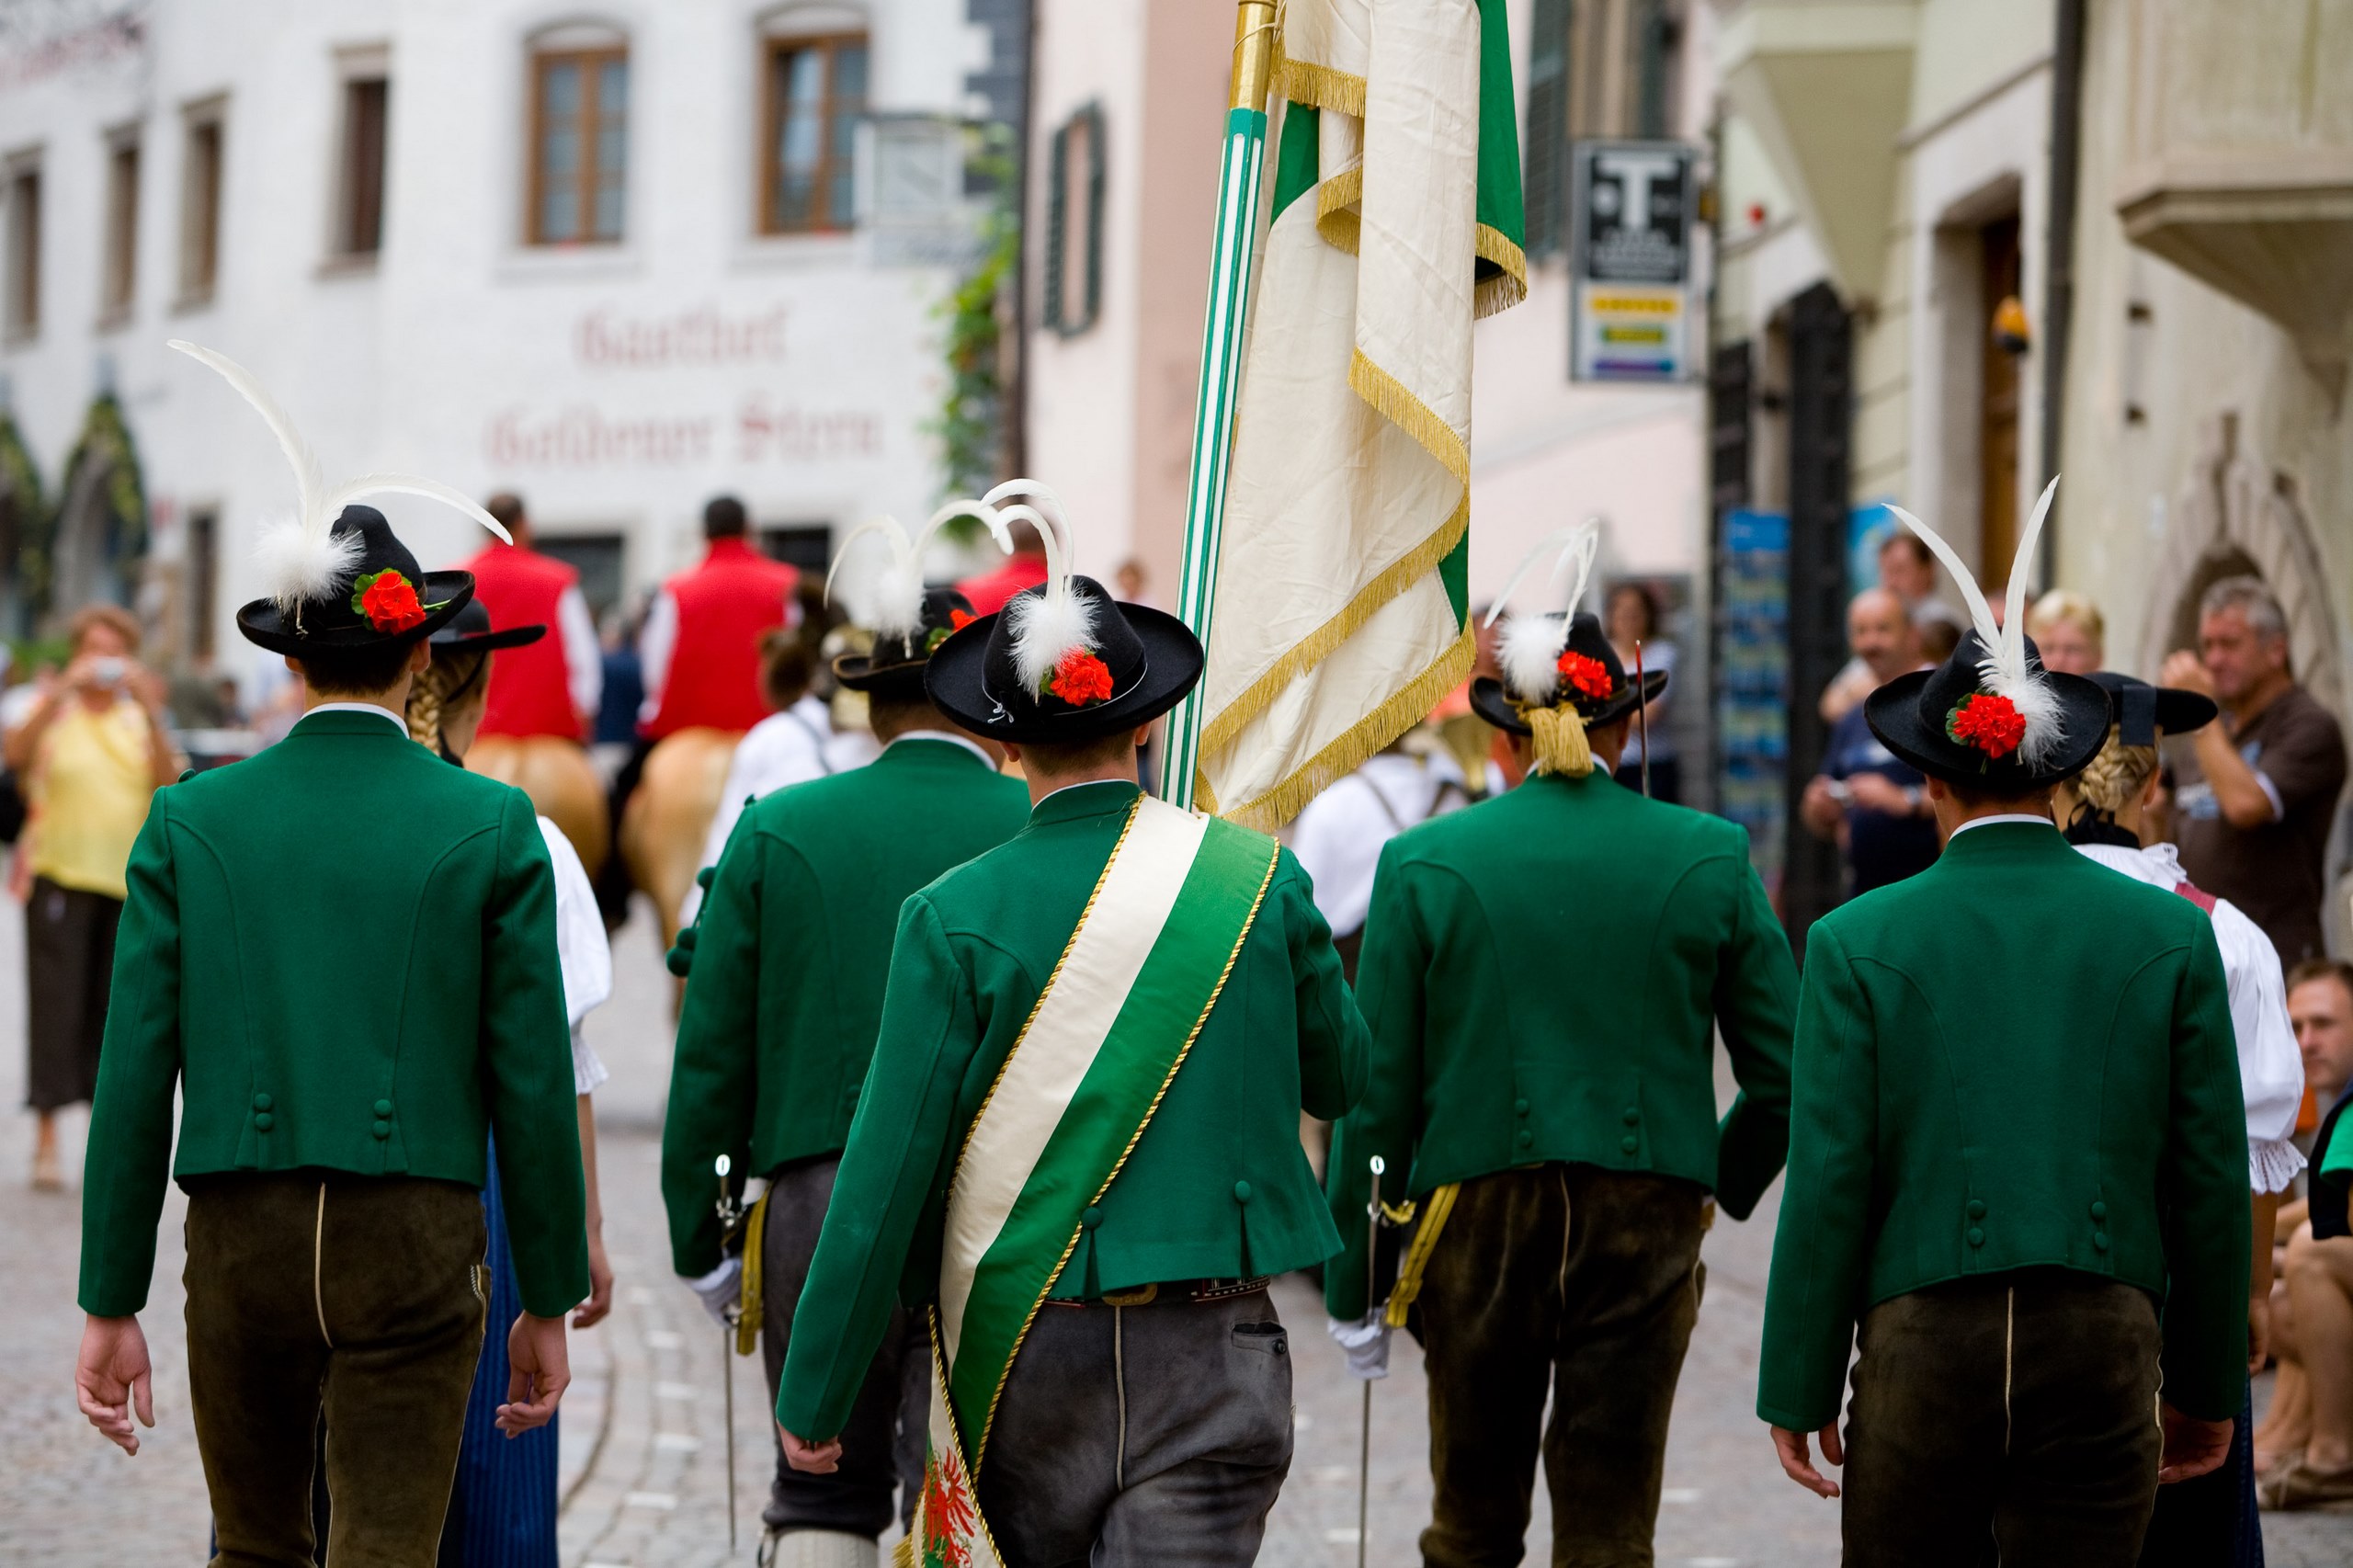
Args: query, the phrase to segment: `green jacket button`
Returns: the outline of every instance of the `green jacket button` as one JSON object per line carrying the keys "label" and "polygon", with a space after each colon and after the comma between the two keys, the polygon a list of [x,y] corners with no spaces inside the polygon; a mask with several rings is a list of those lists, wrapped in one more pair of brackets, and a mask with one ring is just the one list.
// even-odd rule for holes
{"label": "green jacket button", "polygon": [[1966,1239],[1972,1247],[1980,1247],[1984,1244],[1985,1233],[1982,1228],[1972,1226],[1968,1230]]}
{"label": "green jacket button", "polygon": [[176,781],[184,784],[197,776],[197,770],[192,767],[181,770]]}
{"label": "green jacket button", "polygon": [[676,935],[675,946],[691,953],[699,943],[699,928],[693,925],[680,930]]}
{"label": "green jacket button", "polygon": [[1967,1212],[1969,1217],[1973,1220],[1983,1219],[1988,1211],[1984,1200],[1971,1199],[1967,1205]]}
{"label": "green jacket button", "polygon": [[682,979],[688,978],[692,960],[691,954],[686,949],[674,946],[665,953],[665,966],[674,976]]}
{"label": "green jacket button", "polygon": [[1628,1106],[1623,1113],[1623,1122],[1629,1127],[1633,1127],[1639,1124],[1641,1118],[1640,1108],[1635,1106]]}
{"label": "green jacket button", "polygon": [[253,1119],[253,1123],[256,1131],[264,1133],[270,1131],[274,1125],[274,1115],[265,1111],[256,1113]]}
{"label": "green jacket button", "polygon": [[697,885],[707,892],[715,879],[715,867],[707,866],[698,871],[696,879]]}
{"label": "green jacket button", "polygon": [[2108,1208],[2104,1201],[2095,1200],[2090,1206],[2090,1215],[2096,1221],[2102,1221],[2107,1217]]}
{"label": "green jacket button", "polygon": [[252,1100],[252,1108],[257,1111],[269,1111],[273,1107],[273,1097],[267,1092],[255,1094]]}
{"label": "green jacket button", "polygon": [[388,1118],[392,1115],[393,1108],[390,1099],[379,1099],[374,1102],[372,1108],[374,1116],[380,1119]]}
{"label": "green jacket button", "polygon": [[1532,1147],[1533,1140],[1532,1131],[1523,1129],[1518,1132],[1517,1142],[1521,1148]]}
{"label": "green jacket button", "polygon": [[1620,1147],[1622,1152],[1630,1155],[1634,1154],[1639,1149],[1639,1139],[1631,1133],[1620,1139]]}
{"label": "green jacket button", "polygon": [[1099,1226],[1102,1217],[1099,1206],[1088,1205],[1082,1213],[1082,1227],[1091,1230]]}
{"label": "green jacket button", "polygon": [[2108,1250],[2109,1244],[2109,1238],[2103,1231],[2094,1233],[2093,1242],[2096,1249],[2102,1252]]}
{"label": "green jacket button", "polygon": [[1518,1116],[1527,1116],[1530,1110],[1530,1104],[1526,1098],[1519,1098],[1515,1101],[1515,1111]]}
{"label": "green jacket button", "polygon": [[388,1139],[391,1130],[391,1124],[389,1120],[379,1119],[373,1122],[371,1130],[374,1137],[380,1141]]}
{"label": "green jacket button", "polygon": [[1253,1194],[1250,1182],[1245,1179],[1236,1181],[1233,1189],[1234,1198],[1237,1203],[1246,1205],[1251,1201]]}

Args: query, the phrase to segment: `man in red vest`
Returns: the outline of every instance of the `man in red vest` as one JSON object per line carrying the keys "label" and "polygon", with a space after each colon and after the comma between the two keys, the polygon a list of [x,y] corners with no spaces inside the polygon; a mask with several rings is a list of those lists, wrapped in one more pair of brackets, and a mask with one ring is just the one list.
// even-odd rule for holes
{"label": "man in red vest", "polygon": [[646,699],[640,711],[640,733],[649,742],[692,726],[743,733],[767,715],[769,708],[761,687],[759,646],[763,632],[798,622],[797,569],[757,553],[746,540],[746,512],[741,501],[720,495],[704,508],[707,556],[695,567],[667,580],[650,608],[638,643]]}
{"label": "man in red vest", "polygon": [[601,647],[574,567],[533,549],[532,531],[520,496],[503,492],[489,498],[483,506],[514,536],[512,546],[494,541],[462,566],[475,576],[476,595],[498,626],[540,624],[554,627],[558,636],[506,650],[501,658],[478,734],[516,736],[553,735],[576,742],[584,739],[601,699],[603,682]]}
{"label": "man in red vest", "polygon": [[1042,543],[1033,524],[1018,521],[1010,524],[1014,552],[1006,562],[993,571],[961,581],[955,586],[970,603],[975,618],[999,612],[1012,597],[1046,580],[1048,569]]}

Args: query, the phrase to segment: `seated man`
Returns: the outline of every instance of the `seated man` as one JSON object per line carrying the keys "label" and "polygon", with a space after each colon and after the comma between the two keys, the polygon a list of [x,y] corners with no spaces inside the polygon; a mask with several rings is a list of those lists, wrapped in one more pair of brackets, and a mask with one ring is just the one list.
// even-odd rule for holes
{"label": "seated man", "polygon": [[2256,1440],[2277,1457],[2259,1491],[2264,1506],[2289,1510],[2353,1500],[2353,1225],[2348,1225],[2348,1190],[2353,1190],[2353,1119],[2344,1115],[2353,1097],[2343,1082],[2353,1064],[2353,966],[2328,960],[2300,964],[2290,975],[2290,1011],[2306,1056],[2308,1077],[2329,1108],[2312,1149],[2308,1220],[2290,1236],[2274,1303],[2273,1335],[2281,1367],[2274,1403]]}

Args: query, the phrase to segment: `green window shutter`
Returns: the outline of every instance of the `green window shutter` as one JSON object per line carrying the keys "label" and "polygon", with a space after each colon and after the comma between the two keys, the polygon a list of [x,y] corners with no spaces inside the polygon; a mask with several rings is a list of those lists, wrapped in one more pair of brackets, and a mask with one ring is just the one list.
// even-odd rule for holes
{"label": "green window shutter", "polygon": [[1636,135],[1647,139],[1665,139],[1672,133],[1667,119],[1669,92],[1668,73],[1680,41],[1680,25],[1663,0],[1640,0],[1635,17],[1638,77]]}
{"label": "green window shutter", "polygon": [[[1085,331],[1095,324],[1100,309],[1103,236],[1105,167],[1101,106],[1090,103],[1075,111],[1054,133],[1051,144],[1041,318],[1047,327],[1067,337]],[[1084,208],[1083,213],[1072,213],[1074,194]]]}
{"label": "green window shutter", "polygon": [[1063,308],[1067,227],[1066,171],[1070,128],[1067,122],[1056,130],[1051,139],[1047,189],[1048,199],[1042,284],[1043,299],[1042,321],[1049,329],[1065,331]]}
{"label": "green window shutter", "polygon": [[1563,247],[1566,200],[1569,94],[1569,33],[1572,18],[1572,0],[1535,0],[1529,75],[1528,116],[1524,147],[1525,253],[1532,259],[1558,253]]}

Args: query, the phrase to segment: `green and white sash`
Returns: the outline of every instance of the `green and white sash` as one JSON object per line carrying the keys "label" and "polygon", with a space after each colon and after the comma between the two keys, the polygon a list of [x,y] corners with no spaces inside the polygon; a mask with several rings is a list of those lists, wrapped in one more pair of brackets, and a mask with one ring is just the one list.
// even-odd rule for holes
{"label": "green and white sash", "polygon": [[939,1299],[930,1319],[934,1373],[926,1483],[902,1562],[961,1568],[999,1568],[972,1490],[997,1400],[1022,1339],[1077,1244],[1086,1210],[1103,1196],[1147,1125],[1211,1009],[1250,930],[1277,861],[1272,839],[1141,796],[1086,909],[971,1129],[951,1181],[945,1215]]}

